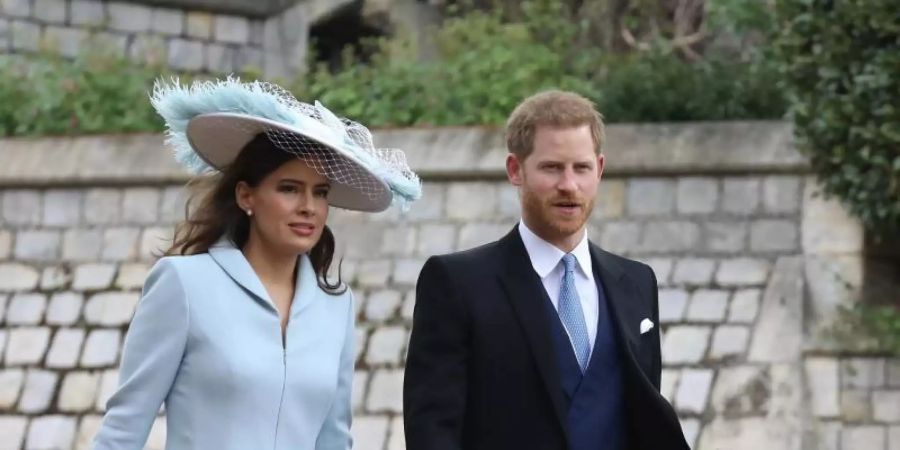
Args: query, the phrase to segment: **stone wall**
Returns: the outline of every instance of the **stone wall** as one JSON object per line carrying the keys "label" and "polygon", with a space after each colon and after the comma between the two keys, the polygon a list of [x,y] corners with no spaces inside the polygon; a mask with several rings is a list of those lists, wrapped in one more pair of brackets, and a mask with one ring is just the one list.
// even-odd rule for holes
{"label": "stone wall", "polygon": [[[590,229],[591,238],[605,248],[650,263],[659,278],[664,370],[662,392],[676,406],[689,441],[698,449],[900,450],[900,360],[874,355],[851,355],[828,347],[818,334],[838,303],[854,299],[863,278],[862,231],[837,203],[822,199],[802,157],[793,149],[789,127],[783,123],[732,123],[609,127],[608,167]],[[183,211],[185,178],[162,148],[159,135],[0,140],[0,326],[0,449],[85,448],[99,423],[105,401],[115,386],[120,348],[146,272]],[[436,130],[389,130],[375,133],[378,144],[407,149],[411,165],[425,177],[425,198],[406,214],[394,209],[374,215],[335,210],[330,220],[338,240],[344,279],[350,282],[358,299],[357,356],[354,398],[356,449],[403,450],[401,391],[405,350],[415,300],[413,292],[418,270],[429,255],[472,247],[505,234],[519,217],[516,193],[505,181],[501,171],[504,154],[500,132],[488,129],[440,129]],[[163,449],[165,424],[160,416],[147,447]]]}

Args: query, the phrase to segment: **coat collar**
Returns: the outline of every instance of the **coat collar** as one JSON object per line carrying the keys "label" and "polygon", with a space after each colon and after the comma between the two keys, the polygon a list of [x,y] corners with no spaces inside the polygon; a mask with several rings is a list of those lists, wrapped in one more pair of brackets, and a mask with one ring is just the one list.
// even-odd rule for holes
{"label": "coat collar", "polygon": [[[258,276],[240,249],[239,250],[229,238],[222,237],[208,251],[213,260],[222,268],[225,273],[254,298],[277,313],[277,309]],[[307,254],[301,254],[298,258],[298,267],[296,271],[295,288],[290,311],[292,316],[310,304],[319,296],[323,294],[318,285],[318,279]]]}

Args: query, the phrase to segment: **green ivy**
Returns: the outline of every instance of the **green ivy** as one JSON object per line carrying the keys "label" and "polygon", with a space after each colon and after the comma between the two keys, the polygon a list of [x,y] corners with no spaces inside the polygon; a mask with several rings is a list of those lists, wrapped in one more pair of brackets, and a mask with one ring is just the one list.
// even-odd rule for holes
{"label": "green ivy", "polygon": [[849,209],[870,229],[878,234],[895,234],[900,232],[900,20],[900,2],[893,0],[782,0],[776,3],[781,28],[774,46],[788,92],[790,114],[794,119],[799,146],[805,150],[827,193],[842,199]]}

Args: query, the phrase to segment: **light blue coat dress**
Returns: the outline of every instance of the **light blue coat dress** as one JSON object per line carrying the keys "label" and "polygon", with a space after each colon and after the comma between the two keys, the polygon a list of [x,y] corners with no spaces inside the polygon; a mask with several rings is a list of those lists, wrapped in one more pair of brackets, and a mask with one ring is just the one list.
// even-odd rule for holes
{"label": "light blue coat dress", "polygon": [[167,450],[345,450],[350,448],[351,393],[354,359],[354,310],[351,292],[335,296],[320,290],[309,257],[301,255],[284,346],[278,313],[262,284],[240,250],[224,239],[204,254],[161,258],[150,272],[125,341],[118,389],[108,402],[107,411],[94,442],[95,450],[142,450],[152,424],[163,402],[167,417]]}

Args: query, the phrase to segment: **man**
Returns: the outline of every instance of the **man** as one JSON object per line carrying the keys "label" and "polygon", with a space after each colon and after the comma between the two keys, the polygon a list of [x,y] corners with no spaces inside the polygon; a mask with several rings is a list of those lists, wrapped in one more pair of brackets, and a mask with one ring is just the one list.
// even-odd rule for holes
{"label": "man", "polygon": [[507,176],[519,191],[523,219],[507,236],[493,243],[459,253],[429,258],[420,273],[404,386],[404,413],[407,450],[688,450],[675,411],[659,393],[661,359],[656,278],[649,266],[608,253],[588,241],[585,225],[591,213],[604,165],[602,120],[590,101],[574,93],[551,91],[528,98],[514,110],[507,124]]}

